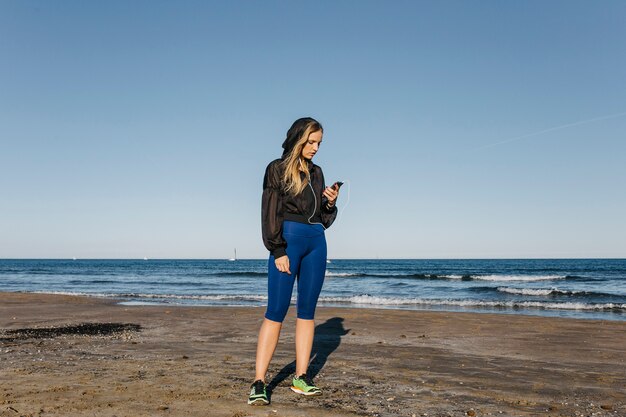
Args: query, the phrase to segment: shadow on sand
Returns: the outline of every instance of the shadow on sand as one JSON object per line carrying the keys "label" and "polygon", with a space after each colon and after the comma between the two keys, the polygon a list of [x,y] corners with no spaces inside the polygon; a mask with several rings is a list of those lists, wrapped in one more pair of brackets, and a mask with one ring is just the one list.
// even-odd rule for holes
{"label": "shadow on sand", "polygon": [[[309,366],[309,375],[313,378],[322,370],[329,357],[340,345],[342,336],[346,335],[351,329],[344,329],[343,324],[344,319],[340,317],[333,317],[325,322],[316,326],[311,354],[311,360]],[[271,396],[272,390],[285,380],[293,375],[296,369],[296,361],[294,360],[282,368],[267,385],[268,396]]]}

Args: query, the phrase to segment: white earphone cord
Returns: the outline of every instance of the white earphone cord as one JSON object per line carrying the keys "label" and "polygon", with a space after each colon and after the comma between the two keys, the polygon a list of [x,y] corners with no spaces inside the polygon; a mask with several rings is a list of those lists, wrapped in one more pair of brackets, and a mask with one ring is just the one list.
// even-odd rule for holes
{"label": "white earphone cord", "polygon": [[[316,223],[311,223],[311,219],[315,214],[315,210],[317,206],[317,201],[315,193],[310,181],[309,180],[309,184],[308,184],[312,191],[314,198],[314,211],[308,219],[308,223],[311,224],[317,224],[321,225],[324,229],[324,230],[328,229],[321,223],[315,222]],[[343,213],[343,212],[347,207],[349,203],[350,199],[350,192],[351,188],[349,180],[344,180],[344,181],[348,186],[348,193],[346,199],[347,199],[346,203],[343,208],[339,211],[338,216],[335,221],[338,221],[341,217]]]}
{"label": "white earphone cord", "polygon": [[[309,178],[308,184],[313,194],[314,198],[314,210],[307,220],[309,224],[317,224],[321,225],[325,231],[327,228],[321,223],[317,222],[311,223],[311,220],[315,213],[317,206],[317,200],[315,192],[311,184],[310,177]],[[347,199],[346,203],[341,211],[339,211],[338,216],[335,221],[338,221],[343,213],[343,212],[347,207],[349,203],[350,199],[350,193],[351,189],[350,180],[344,180],[344,183],[348,184],[348,192]],[[302,159],[299,160],[301,167],[302,165]]]}

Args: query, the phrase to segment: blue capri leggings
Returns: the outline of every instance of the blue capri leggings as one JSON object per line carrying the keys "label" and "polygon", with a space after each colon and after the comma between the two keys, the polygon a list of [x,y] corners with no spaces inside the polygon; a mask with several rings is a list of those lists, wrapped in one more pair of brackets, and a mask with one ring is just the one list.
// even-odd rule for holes
{"label": "blue capri leggings", "polygon": [[268,263],[268,304],[265,317],[270,320],[277,322],[283,321],[289,308],[295,279],[298,281],[297,312],[297,318],[310,320],[314,319],[314,315],[317,302],[324,280],[326,268],[327,247],[323,227],[319,224],[306,224],[289,221],[283,221],[283,237],[287,243],[286,253],[289,259],[291,274],[283,273],[276,268],[274,255],[270,255]]}

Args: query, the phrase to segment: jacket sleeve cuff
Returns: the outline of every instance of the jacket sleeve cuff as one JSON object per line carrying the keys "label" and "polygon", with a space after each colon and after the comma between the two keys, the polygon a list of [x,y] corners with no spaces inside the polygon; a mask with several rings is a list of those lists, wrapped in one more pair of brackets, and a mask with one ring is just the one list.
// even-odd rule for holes
{"label": "jacket sleeve cuff", "polygon": [[275,258],[279,258],[286,255],[286,248],[284,247],[280,247],[278,248],[271,251],[271,252],[274,257]]}

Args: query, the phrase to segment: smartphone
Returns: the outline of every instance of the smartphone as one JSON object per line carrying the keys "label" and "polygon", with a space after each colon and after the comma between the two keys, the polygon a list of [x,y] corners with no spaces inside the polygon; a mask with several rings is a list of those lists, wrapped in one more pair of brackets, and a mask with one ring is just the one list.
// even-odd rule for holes
{"label": "smartphone", "polygon": [[333,185],[332,187],[335,188],[336,185],[336,189],[339,190],[340,188],[344,183],[340,181],[336,181]]}

